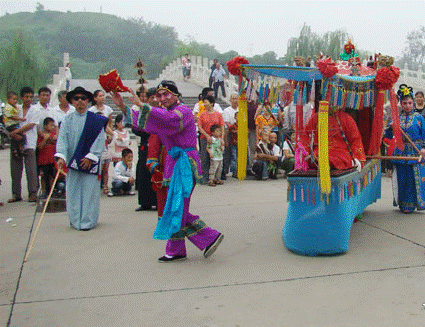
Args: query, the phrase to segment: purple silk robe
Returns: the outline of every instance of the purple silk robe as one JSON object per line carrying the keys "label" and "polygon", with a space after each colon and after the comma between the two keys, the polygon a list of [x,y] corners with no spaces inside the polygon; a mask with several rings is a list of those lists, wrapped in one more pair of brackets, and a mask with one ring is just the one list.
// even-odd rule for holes
{"label": "purple silk robe", "polygon": [[[195,149],[186,153],[191,160],[191,163],[196,165],[196,179],[198,180],[202,174],[202,170],[198,151],[196,150],[197,140],[195,122],[191,109],[185,105],[177,105],[172,108],[167,110],[153,107],[148,115],[143,129],[149,133],[158,134],[167,151],[174,147],[179,147],[183,149],[193,148]],[[171,156],[167,155],[164,170],[164,181],[170,181],[176,160],[174,160]]]}
{"label": "purple silk robe", "polygon": [[[149,111],[145,106],[142,110],[147,113],[139,118],[138,127],[150,133],[157,134],[168,152],[172,147],[179,147],[183,149],[194,148],[186,153],[189,158],[196,180],[201,181],[202,172],[199,155],[196,149],[197,140],[195,123],[193,115],[191,110],[188,106],[177,104],[169,109],[158,108],[152,107]],[[186,256],[185,236],[197,247],[201,250],[203,250],[214,242],[221,233],[209,227],[196,215],[189,213],[190,197],[184,199],[183,213],[181,226],[181,230],[175,234],[167,241],[166,250],[166,254],[170,256],[175,256],[177,255]],[[164,170],[164,180],[163,184],[168,187],[167,183],[171,179],[176,160],[167,154]],[[195,186],[193,184],[192,193]]]}

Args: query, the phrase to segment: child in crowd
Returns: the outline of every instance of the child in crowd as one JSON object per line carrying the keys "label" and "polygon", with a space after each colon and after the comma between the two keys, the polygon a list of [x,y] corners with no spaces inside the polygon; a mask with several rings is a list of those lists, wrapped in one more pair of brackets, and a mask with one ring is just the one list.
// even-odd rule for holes
{"label": "child in crowd", "polygon": [[[17,93],[11,91],[7,93],[7,102],[4,108],[3,115],[4,124],[7,131],[10,132],[19,128],[19,123],[27,120],[20,116],[20,109],[17,104],[18,100],[18,96]],[[11,151],[12,155],[18,158],[22,157],[24,149],[24,145],[26,141],[25,136],[22,132],[20,135],[22,139],[18,141],[12,138],[11,139]]]}
{"label": "child in crowd", "polygon": [[38,154],[38,164],[40,172],[42,175],[42,180],[44,180],[44,193],[45,195],[49,194],[55,177],[55,160],[54,156],[56,152],[56,144],[58,136],[56,126],[53,118],[49,117],[46,117],[43,122],[43,131],[39,134],[37,142]]}
{"label": "child in crowd", "polygon": [[111,144],[113,152],[112,157],[114,168],[118,162],[122,160],[122,152],[124,149],[129,147],[131,143],[130,138],[128,131],[124,129],[123,118],[123,114],[118,114],[115,119],[115,129],[113,133],[113,136]]}
{"label": "child in crowd", "polygon": [[286,171],[285,172],[286,175],[291,172],[294,168],[295,159],[294,154],[294,146],[295,142],[294,141],[295,133],[291,133],[289,138],[285,136],[285,140],[283,146],[282,167],[282,169]]}
{"label": "child in crowd", "polygon": [[212,135],[211,138],[211,143],[207,145],[207,151],[210,157],[209,181],[208,184],[210,186],[214,186],[223,184],[224,183],[220,180],[222,171],[223,158],[224,146],[224,142],[221,136],[221,127],[215,124],[211,126],[210,131]]}
{"label": "child in crowd", "polygon": [[235,115],[235,123],[230,125],[228,129],[228,131],[230,134],[230,145],[231,155],[230,166],[229,168],[232,173],[232,177],[237,178],[237,167],[238,137],[238,113],[236,110]]}
{"label": "child in crowd", "polygon": [[117,163],[114,169],[114,173],[111,190],[108,194],[109,198],[110,197],[121,194],[130,195],[134,195],[135,193],[132,189],[134,182],[133,153],[131,149],[125,148],[122,152],[122,161]]}
{"label": "child in crowd", "polygon": [[191,73],[191,63],[190,59],[187,59],[187,61],[185,65],[186,69],[185,73],[185,77],[186,79],[190,79]]}
{"label": "child in crowd", "polygon": [[277,171],[279,167],[280,169],[280,164],[282,156],[282,151],[281,147],[277,144],[278,138],[278,134],[275,132],[271,132],[269,136],[269,148],[271,156],[268,164],[269,178],[273,179],[277,179]]}

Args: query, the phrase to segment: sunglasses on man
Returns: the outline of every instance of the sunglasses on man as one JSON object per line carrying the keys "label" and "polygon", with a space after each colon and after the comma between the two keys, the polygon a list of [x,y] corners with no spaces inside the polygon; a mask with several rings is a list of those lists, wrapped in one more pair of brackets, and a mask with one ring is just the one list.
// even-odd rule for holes
{"label": "sunglasses on man", "polygon": [[88,99],[88,97],[84,95],[80,96],[74,96],[73,99],[75,101],[83,100],[84,101]]}

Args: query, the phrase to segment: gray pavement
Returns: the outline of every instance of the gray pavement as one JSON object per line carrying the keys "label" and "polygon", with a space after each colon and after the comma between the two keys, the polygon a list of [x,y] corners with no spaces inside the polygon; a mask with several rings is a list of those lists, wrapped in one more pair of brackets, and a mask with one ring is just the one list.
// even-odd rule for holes
{"label": "gray pavement", "polygon": [[[169,264],[158,263],[156,259],[164,254],[165,242],[151,239],[157,220],[155,211],[136,213],[137,201],[136,196],[108,198],[102,194],[99,227],[86,233],[70,230],[66,213],[46,213],[28,262],[22,263],[33,226],[41,216],[28,201],[0,207],[0,326],[425,326],[425,254],[424,214],[416,212],[410,215],[401,214],[393,207],[390,179],[382,178],[382,199],[366,209],[363,220],[353,225],[349,250],[345,255],[329,257],[307,257],[294,254],[285,248],[281,235],[287,208],[286,194],[287,181],[281,178],[274,181],[247,180],[243,182],[232,179],[217,187],[196,186],[192,200],[190,212],[200,215],[208,225],[224,233],[225,239],[213,256],[206,260],[192,244],[187,243],[188,260]],[[0,152],[0,175],[4,183],[0,188],[0,195],[7,199],[10,191],[8,149]],[[7,217],[13,217],[11,224],[6,222]]]}

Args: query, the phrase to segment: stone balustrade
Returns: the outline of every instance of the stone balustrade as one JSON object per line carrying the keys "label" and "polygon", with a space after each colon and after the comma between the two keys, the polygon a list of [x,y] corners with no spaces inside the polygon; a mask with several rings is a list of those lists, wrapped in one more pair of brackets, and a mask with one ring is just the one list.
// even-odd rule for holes
{"label": "stone balustrade", "polygon": [[416,71],[409,70],[407,63],[406,63],[403,68],[404,69],[400,68],[400,76],[398,81],[396,84],[397,89],[400,84],[405,84],[411,87],[412,87],[414,92],[420,91],[425,92],[425,74],[423,71],[422,66],[419,66],[419,69]]}
{"label": "stone balustrade", "polygon": [[[189,82],[193,83],[203,88],[209,86],[209,79],[211,72],[211,67],[214,61],[200,56],[188,56],[191,61],[191,76]],[[182,59],[178,58],[168,65],[161,73],[157,81],[159,81],[167,79],[176,81],[179,80],[183,80],[182,67]],[[236,77],[228,74],[228,75],[225,81],[226,98],[223,98],[221,94],[221,88],[218,93],[218,97],[226,103],[230,103],[230,94],[238,92],[238,81]],[[226,70],[225,66],[222,67]]]}
{"label": "stone balustrade", "polygon": [[[214,61],[198,56],[190,56],[190,58],[192,65],[190,81],[202,87],[205,87],[209,85],[210,68]],[[401,75],[396,85],[397,89],[400,84],[406,84],[412,87],[415,92],[419,90],[425,92],[425,75],[421,66],[418,71],[409,70],[407,64],[405,64],[404,68],[400,69]],[[158,80],[168,79],[175,80],[182,79],[182,61],[180,57],[167,66],[160,75]],[[227,98],[222,100],[229,102],[230,94],[238,91],[238,82],[235,76],[230,75],[225,84]]]}
{"label": "stone balustrade", "polygon": [[[198,56],[190,56],[191,64],[191,77],[189,81],[201,87],[207,87],[209,84],[209,79],[213,62],[212,60]],[[396,85],[396,89],[401,84],[405,84],[412,87],[415,92],[419,90],[425,92],[425,74],[421,66],[418,71],[409,70],[407,64],[405,64],[403,69],[400,69],[400,77]],[[52,90],[51,105],[54,106],[58,104],[57,94],[60,90],[64,90],[66,85],[65,72],[65,66],[69,61],[69,54],[64,52],[63,63],[63,67],[59,67],[59,73],[53,75],[53,83],[47,86]],[[179,80],[183,80],[182,73],[182,61],[180,57],[169,64],[160,74],[156,82],[166,79],[178,81]],[[218,96],[225,102],[230,103],[230,95],[233,93],[238,92],[238,82],[237,77],[227,74],[229,75],[225,82],[226,98],[221,98],[221,92],[219,89]]]}

